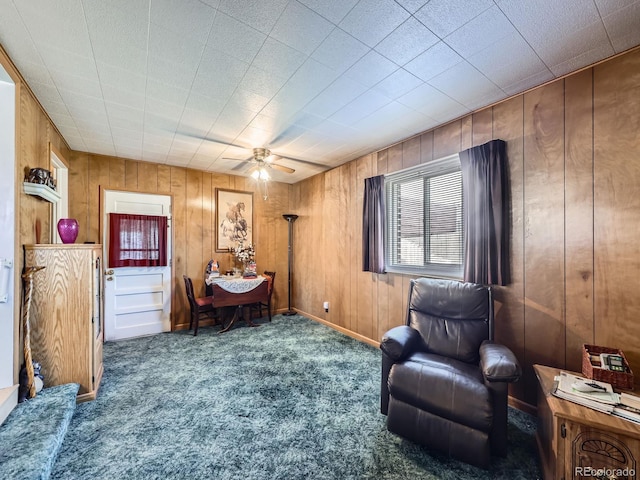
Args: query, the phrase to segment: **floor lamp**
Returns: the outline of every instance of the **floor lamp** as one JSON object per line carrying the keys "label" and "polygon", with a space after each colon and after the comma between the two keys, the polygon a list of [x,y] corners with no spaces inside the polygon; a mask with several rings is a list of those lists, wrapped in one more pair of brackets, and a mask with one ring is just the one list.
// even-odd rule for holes
{"label": "floor lamp", "polygon": [[282,314],[288,316],[294,315],[297,313],[291,309],[291,304],[292,276],[292,256],[293,252],[292,248],[293,232],[293,223],[298,217],[298,215],[292,214],[283,214],[283,218],[288,221],[288,310]]}

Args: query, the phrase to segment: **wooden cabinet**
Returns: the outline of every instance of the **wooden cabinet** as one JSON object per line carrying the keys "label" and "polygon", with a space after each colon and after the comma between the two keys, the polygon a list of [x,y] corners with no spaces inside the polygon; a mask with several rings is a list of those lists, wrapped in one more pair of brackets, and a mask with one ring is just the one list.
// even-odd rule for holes
{"label": "wooden cabinet", "polygon": [[32,358],[41,364],[45,387],[68,383],[80,383],[78,401],[92,400],[96,397],[103,371],[102,353],[103,327],[103,312],[101,262],[101,245],[61,244],[25,245],[25,266],[45,266],[44,270],[35,272],[30,317]]}
{"label": "wooden cabinet", "polygon": [[640,425],[617,417],[596,411],[551,395],[555,376],[559,373],[559,369],[536,365],[534,369],[539,380],[538,397],[538,419],[537,442],[545,480],[596,479],[608,479],[629,480],[637,478],[640,458]]}

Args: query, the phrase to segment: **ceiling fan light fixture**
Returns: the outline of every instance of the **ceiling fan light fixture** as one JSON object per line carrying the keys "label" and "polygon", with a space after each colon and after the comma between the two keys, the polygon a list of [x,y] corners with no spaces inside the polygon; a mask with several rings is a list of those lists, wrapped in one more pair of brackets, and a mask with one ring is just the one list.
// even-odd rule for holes
{"label": "ceiling fan light fixture", "polygon": [[270,176],[267,170],[267,168],[263,167],[259,167],[252,172],[251,176],[256,180],[265,182],[270,180]]}

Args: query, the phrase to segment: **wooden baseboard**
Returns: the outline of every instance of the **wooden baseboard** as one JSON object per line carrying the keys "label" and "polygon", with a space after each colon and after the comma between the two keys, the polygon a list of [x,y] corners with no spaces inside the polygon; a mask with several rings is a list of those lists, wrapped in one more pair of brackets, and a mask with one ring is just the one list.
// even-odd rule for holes
{"label": "wooden baseboard", "polygon": [[18,391],[19,385],[16,384],[12,386],[0,389],[0,424],[2,424],[6,418],[17,404],[18,395]]}
{"label": "wooden baseboard", "polygon": [[537,408],[523,401],[513,397],[509,395],[508,400],[508,404],[512,407],[519,410],[534,416],[537,416]]}

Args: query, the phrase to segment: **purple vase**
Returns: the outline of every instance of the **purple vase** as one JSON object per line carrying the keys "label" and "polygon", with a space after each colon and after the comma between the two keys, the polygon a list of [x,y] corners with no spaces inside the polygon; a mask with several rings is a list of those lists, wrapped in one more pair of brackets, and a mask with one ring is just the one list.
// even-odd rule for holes
{"label": "purple vase", "polygon": [[67,244],[70,243],[74,243],[78,235],[79,227],[76,219],[68,218],[63,218],[58,221],[57,228],[58,232],[63,243]]}

